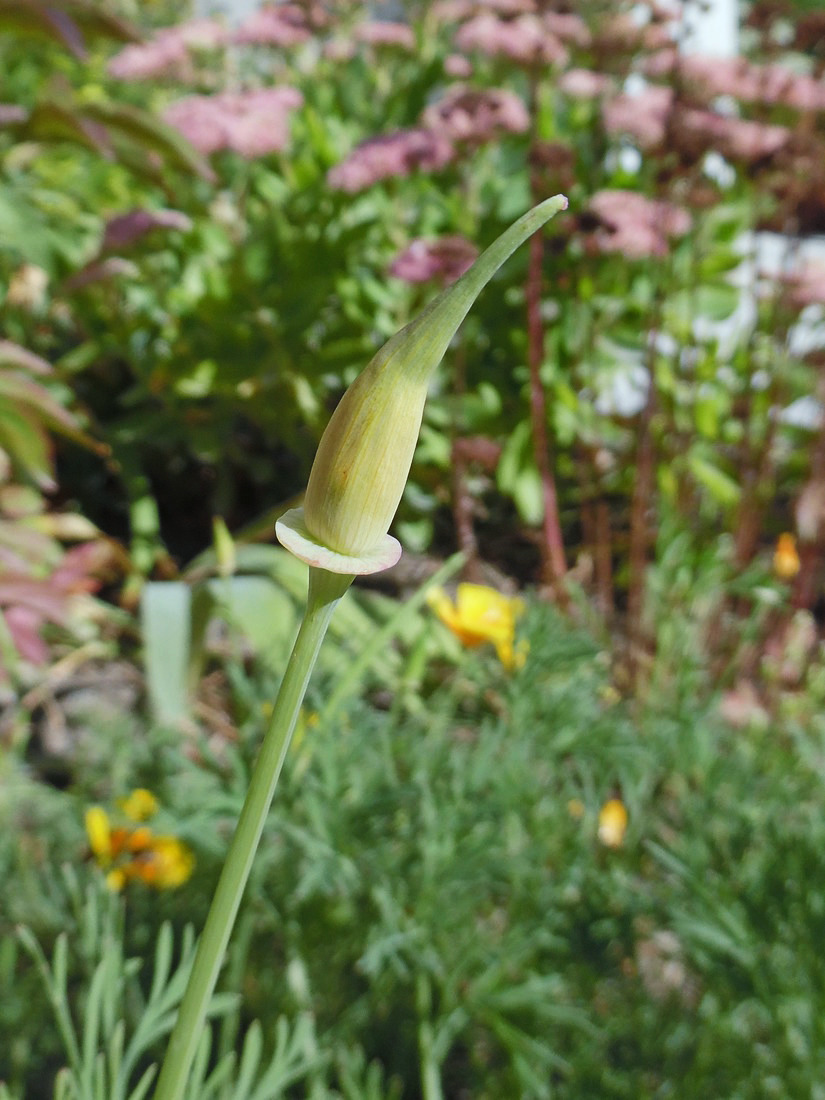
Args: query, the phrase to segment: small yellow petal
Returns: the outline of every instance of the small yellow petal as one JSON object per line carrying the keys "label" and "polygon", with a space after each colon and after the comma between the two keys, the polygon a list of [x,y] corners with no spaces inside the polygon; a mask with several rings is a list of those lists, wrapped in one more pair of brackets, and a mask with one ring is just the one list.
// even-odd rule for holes
{"label": "small yellow petal", "polygon": [[109,859],[112,853],[111,836],[111,830],[108,816],[101,806],[92,806],[85,812],[85,826],[87,835],[92,852],[99,861]]}
{"label": "small yellow petal", "polygon": [[614,798],[607,801],[603,806],[600,812],[598,822],[598,837],[603,844],[611,848],[619,848],[623,842],[628,823],[628,814],[623,802],[619,799]]}
{"label": "small yellow petal", "polygon": [[106,876],[106,884],[109,890],[113,892],[120,892],[123,888],[126,882],[126,875],[123,869],[117,868],[108,872]]}
{"label": "small yellow petal", "polygon": [[143,822],[156,814],[159,807],[157,799],[147,788],[136,788],[127,797],[119,800],[118,805],[127,818],[135,822]]}

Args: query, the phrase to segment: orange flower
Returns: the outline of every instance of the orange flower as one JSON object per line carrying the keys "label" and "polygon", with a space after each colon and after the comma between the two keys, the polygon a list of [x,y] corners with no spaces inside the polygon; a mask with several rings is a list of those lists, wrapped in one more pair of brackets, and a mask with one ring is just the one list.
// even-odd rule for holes
{"label": "orange flower", "polygon": [[800,561],[794,535],[785,531],[778,538],[773,559],[774,571],[779,578],[786,581],[792,580],[800,570]]}
{"label": "orange flower", "polygon": [[[184,883],[190,876],[194,867],[194,855],[184,843],[174,836],[156,836],[148,826],[140,824],[136,827],[120,825],[113,827],[106,811],[101,806],[92,806],[85,813],[85,824],[91,850],[99,867],[106,872],[107,886],[114,891],[119,891],[131,880],[138,880],[157,889],[171,889]],[[157,802],[148,790],[138,789],[120,803],[123,812],[137,822],[153,814],[157,808]]]}

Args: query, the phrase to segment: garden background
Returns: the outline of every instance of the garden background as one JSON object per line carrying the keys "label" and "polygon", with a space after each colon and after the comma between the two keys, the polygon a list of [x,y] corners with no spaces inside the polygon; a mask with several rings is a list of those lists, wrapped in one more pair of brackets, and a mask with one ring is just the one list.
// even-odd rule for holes
{"label": "garden background", "polygon": [[433,383],[410,479],[393,529],[406,550],[399,566],[354,587],[338,607],[285,767],[189,1086],[191,1100],[728,1097],[825,1098],[825,735],[822,627],[825,556],[825,128],[825,17],[817,0],[755,0],[738,7],[738,57],[712,57],[688,47],[695,6],[652,0],[445,0],[387,5],[299,0],[215,17],[160,0],[0,0],[0,1096],[5,1100],[148,1097],[304,604],[307,570],[274,542],[275,518],[300,501],[319,438],[340,396],[377,349],[528,207],[560,191],[570,204],[508,262],[477,301]]}

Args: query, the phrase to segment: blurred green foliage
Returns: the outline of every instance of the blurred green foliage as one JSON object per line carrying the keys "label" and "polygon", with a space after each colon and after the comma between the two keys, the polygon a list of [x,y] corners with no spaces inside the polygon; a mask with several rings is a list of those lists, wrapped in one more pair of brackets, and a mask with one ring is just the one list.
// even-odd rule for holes
{"label": "blurred green foliage", "polygon": [[[285,1038],[282,1013],[303,1036],[302,1096],[367,1095],[343,1084],[350,1058],[382,1066],[374,1096],[427,1096],[631,1097],[645,1095],[815,1096],[822,1074],[823,976],[819,950],[825,910],[819,762],[823,743],[821,666],[809,675],[805,692],[788,695],[774,721],[756,718],[735,729],[720,717],[716,697],[706,704],[659,696],[647,706],[621,700],[612,685],[610,653],[545,607],[533,606],[525,627],[531,650],[526,668],[508,678],[491,653],[467,656],[457,668],[431,661],[421,686],[385,713],[368,700],[352,702],[320,725],[308,711],[273,809],[215,1007],[212,1070],[257,1017],[264,1065]],[[88,1048],[95,1053],[120,1017],[127,1051],[153,983],[161,991],[169,968],[111,961],[172,949],[164,923],[201,922],[265,719],[271,674],[238,680],[238,740],[198,739],[196,753],[183,756],[160,728],[120,743],[129,772],[99,744],[97,765],[78,774],[70,792],[49,794],[17,772],[4,787],[0,855],[5,892],[0,1032],[15,1039],[2,1047],[0,1070],[15,1096],[45,1095],[44,1073],[64,1063],[45,990],[14,941],[12,925],[23,920],[66,970],[61,997],[81,1029],[100,1017],[107,1031]],[[109,800],[139,782],[157,791],[170,824],[198,853],[196,877],[182,890],[151,896],[138,882],[119,898],[101,896],[101,872],[83,859],[82,812],[91,801]],[[596,838],[599,806],[618,795],[629,809],[629,828],[621,848],[607,848]],[[156,1056],[164,1023],[135,1061],[131,1088]],[[317,708],[335,683],[327,670],[309,705]],[[90,999],[119,997],[121,1008],[92,1013]],[[244,1094],[225,1083],[213,1095],[236,1099]]]}
{"label": "blurred green foliage", "polygon": [[[530,130],[470,146],[439,172],[395,176],[350,195],[332,188],[327,173],[364,140],[414,126],[449,85],[454,29],[418,3],[405,6],[418,40],[412,53],[355,43],[360,6],[333,5],[351,56],[306,46],[193,48],[187,69],[140,81],[115,80],[106,65],[123,42],[182,18],[178,6],[0,0],[0,664],[0,1098],[140,1096],[150,1083],[187,965],[191,926],[201,927],[296,623],[304,577],[278,550],[241,539],[206,556],[215,514],[256,539],[271,530],[271,515],[303,488],[318,438],[339,395],[376,348],[435,293],[387,274],[412,238],[461,234],[481,248],[538,196],[565,190],[571,213],[546,235],[538,307],[545,331],[539,366],[568,560],[571,620],[531,603],[528,665],[509,679],[488,652],[467,654],[423,608],[423,589],[405,603],[359,590],[342,609],[286,769],[199,1058],[193,1096],[370,1100],[706,1096],[823,1100],[823,834],[821,792],[825,679],[816,619],[790,607],[817,609],[825,547],[820,496],[825,440],[819,420],[822,307],[795,304],[787,283],[760,276],[755,231],[779,230],[786,267],[823,216],[821,112],[761,101],[739,104],[743,120],[791,127],[791,158],[714,161],[667,143],[640,158],[629,137],[607,127],[600,103],[563,92],[560,69],[536,71],[471,50],[473,88],[514,91],[529,108]],[[455,440],[475,444],[464,481],[483,552],[523,582],[535,579],[545,498],[533,440],[526,254],[515,257],[480,299],[435,384],[398,530],[414,550],[454,548]],[[82,829],[85,808],[118,799],[139,783],[160,796],[165,827],[197,851],[196,876],[179,892],[106,894]],[[160,119],[180,96],[275,83],[301,89],[285,150],[247,159],[232,151],[200,153]],[[692,227],[658,255],[603,251],[592,197],[608,188],[690,208]],[[822,77],[816,6],[789,23],[781,4],[749,4],[743,43],[755,57]],[[569,44],[569,62],[631,85],[652,53],[639,35],[605,46],[608,16],[635,6],[577,4],[596,39]],[[772,577],[768,547],[797,517],[804,584]],[[616,796],[629,808],[629,832],[616,849],[598,841],[599,807]],[[132,239],[113,231],[137,210],[158,220]],[[105,583],[124,611],[89,596]]]}

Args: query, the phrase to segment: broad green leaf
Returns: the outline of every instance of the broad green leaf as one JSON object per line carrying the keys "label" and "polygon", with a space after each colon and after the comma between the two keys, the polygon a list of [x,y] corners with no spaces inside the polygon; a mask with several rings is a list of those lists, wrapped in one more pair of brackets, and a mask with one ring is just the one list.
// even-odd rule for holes
{"label": "broad green leaf", "polygon": [[728,507],[736,504],[740,498],[741,492],[739,484],[729,475],[713,463],[693,452],[688,458],[688,466],[696,480],[708,491],[713,499],[721,505]]}
{"label": "broad green leaf", "polygon": [[140,615],[144,649],[144,660],[149,698],[154,718],[161,723],[175,724],[185,719],[189,712],[189,680],[191,609],[191,587],[183,582],[148,582],[144,586],[141,596]]}

